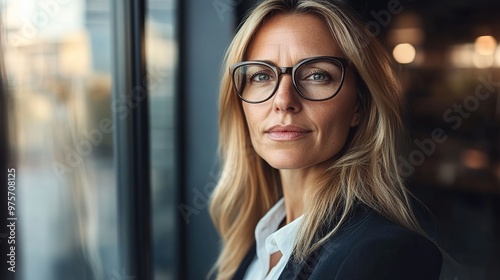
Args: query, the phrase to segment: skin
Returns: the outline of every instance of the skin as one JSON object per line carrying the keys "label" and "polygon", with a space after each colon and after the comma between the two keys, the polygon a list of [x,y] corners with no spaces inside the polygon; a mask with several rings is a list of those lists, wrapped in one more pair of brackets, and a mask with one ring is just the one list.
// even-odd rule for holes
{"label": "skin", "polygon": [[[303,211],[303,195],[306,188],[328,167],[328,162],[344,147],[350,128],[359,125],[359,116],[354,75],[350,66],[346,72],[345,81],[340,91],[334,98],[324,101],[309,101],[303,98],[296,92],[290,75],[283,75],[277,90],[272,98],[262,103],[256,104],[242,103],[250,134],[252,144],[258,154],[273,167],[280,170],[283,191],[286,209],[286,224],[301,216]],[[330,56],[345,57],[326,25],[321,19],[313,15],[295,15],[279,14],[270,18],[258,31],[249,46],[246,60],[267,60],[278,66],[293,66],[303,59],[316,56]],[[307,130],[300,137],[287,140],[277,139],[267,131],[275,125],[293,125]]]}

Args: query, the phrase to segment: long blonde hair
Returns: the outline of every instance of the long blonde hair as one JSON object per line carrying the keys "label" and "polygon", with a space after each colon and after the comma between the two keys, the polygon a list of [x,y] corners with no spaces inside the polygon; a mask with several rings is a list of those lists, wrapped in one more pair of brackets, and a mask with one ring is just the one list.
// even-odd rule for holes
{"label": "long blonde hair", "polygon": [[[403,96],[394,74],[391,61],[382,45],[375,39],[344,3],[322,0],[268,0],[257,5],[240,27],[226,53],[220,92],[219,136],[222,167],[219,181],[211,199],[210,212],[212,219],[222,238],[222,250],[215,266],[217,270],[217,279],[230,279],[254,241],[254,230],[258,221],[280,198],[281,188],[279,173],[258,156],[252,147],[240,100],[232,87],[231,79],[227,69],[230,65],[244,60],[248,45],[259,28],[270,17],[278,13],[299,14],[313,14],[324,20],[345,56],[351,61],[357,72],[357,95],[361,110],[361,122],[353,131],[341,154],[331,164],[314,186],[308,186],[304,199],[304,218],[297,234],[294,250],[294,259],[301,261],[318,248],[333,234],[346,219],[355,201],[363,203],[400,225],[423,234],[410,208],[409,195],[406,190],[397,165],[397,140],[403,128],[401,116],[403,105]],[[332,221],[335,215],[340,218],[334,229],[321,236],[317,236],[326,221]]]}

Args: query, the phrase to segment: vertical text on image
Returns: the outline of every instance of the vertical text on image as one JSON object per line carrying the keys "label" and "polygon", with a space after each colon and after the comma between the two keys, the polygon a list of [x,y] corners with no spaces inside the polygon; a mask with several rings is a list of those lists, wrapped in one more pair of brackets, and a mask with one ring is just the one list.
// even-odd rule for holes
{"label": "vertical text on image", "polygon": [[8,246],[7,261],[8,265],[7,269],[11,272],[15,272],[16,266],[16,224],[17,220],[16,211],[16,170],[13,168],[9,168],[7,171],[7,211],[8,215],[6,223],[6,226],[9,232],[7,243],[11,246]]}

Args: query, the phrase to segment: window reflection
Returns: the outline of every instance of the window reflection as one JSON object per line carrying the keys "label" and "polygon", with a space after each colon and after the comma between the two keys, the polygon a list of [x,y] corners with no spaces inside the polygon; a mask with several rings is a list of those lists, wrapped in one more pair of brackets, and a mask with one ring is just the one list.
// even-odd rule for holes
{"label": "window reflection", "polygon": [[116,224],[116,195],[112,149],[112,131],[110,105],[111,75],[110,71],[111,61],[109,53],[111,41],[109,0],[58,1],[54,0],[42,1],[22,0],[18,1],[3,1],[3,14],[6,43],[4,56],[9,85],[9,93],[14,103],[14,128],[16,132],[16,140],[18,180],[19,237],[21,245],[20,275],[25,279],[107,279],[122,271],[117,265]]}
{"label": "window reflection", "polygon": [[150,153],[151,163],[152,224],[153,230],[153,259],[154,279],[158,280],[169,279],[178,279],[176,270],[178,266],[176,258],[177,242],[177,237],[175,233],[177,188],[175,188],[176,180],[176,172],[174,152],[174,139],[175,97],[174,93],[175,77],[174,72],[177,62],[177,44],[175,38],[174,28],[176,7],[173,0],[150,0],[147,2],[146,33],[147,83],[150,99],[149,105],[151,149]]}
{"label": "window reflection", "polygon": [[[83,0],[73,1],[51,0],[0,0],[6,43],[4,56],[9,85],[9,94],[15,105],[13,109],[16,138],[20,224],[19,238],[22,245],[20,255],[21,279],[121,279],[128,276],[127,268],[119,267],[117,241],[117,196],[113,150],[113,132],[111,107],[112,69],[111,0]],[[175,220],[176,182],[174,162],[174,88],[177,48],[174,31],[175,7],[173,0],[149,0],[148,5],[146,24],[147,73],[144,83],[148,88],[150,99],[151,158],[154,279],[176,279],[175,243]]]}

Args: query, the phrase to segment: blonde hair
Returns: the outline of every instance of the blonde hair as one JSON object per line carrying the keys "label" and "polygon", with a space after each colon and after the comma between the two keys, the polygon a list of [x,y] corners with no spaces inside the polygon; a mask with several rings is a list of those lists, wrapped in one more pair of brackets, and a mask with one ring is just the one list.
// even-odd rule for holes
{"label": "blonde hair", "polygon": [[[357,92],[361,113],[361,122],[352,132],[340,155],[336,157],[315,186],[308,186],[304,199],[304,217],[294,244],[294,260],[302,261],[335,233],[343,222],[347,219],[355,201],[363,203],[400,225],[423,234],[411,210],[408,194],[398,168],[397,159],[397,140],[403,130],[401,115],[403,106],[403,96],[394,74],[391,61],[383,47],[355,17],[345,4],[320,0],[268,0],[256,6],[239,29],[227,51],[223,70],[220,93],[219,137],[222,166],[219,182],[211,199],[210,212],[212,219],[222,238],[222,250],[216,263],[217,279],[230,279],[233,275],[254,241],[254,230],[258,221],[280,198],[281,187],[279,173],[258,156],[252,147],[240,100],[233,89],[228,69],[229,65],[242,61],[253,36],[269,17],[279,13],[315,15],[324,20],[345,56],[351,61],[357,72]],[[334,216],[340,217],[332,230],[320,236],[326,220],[334,222]]]}

